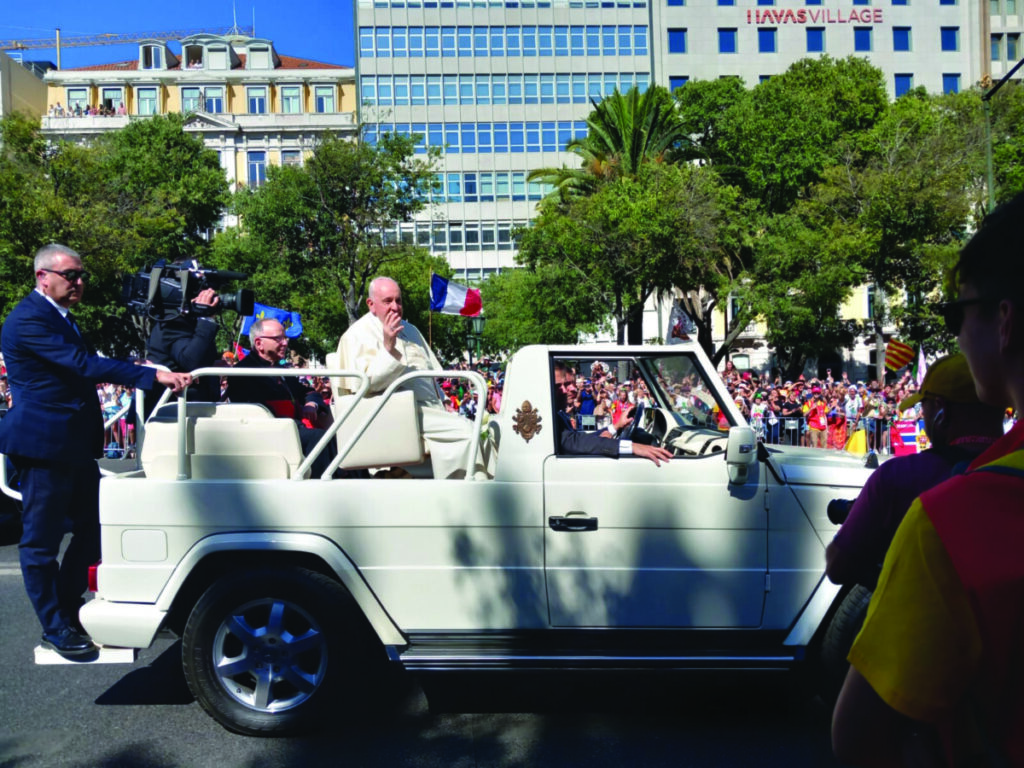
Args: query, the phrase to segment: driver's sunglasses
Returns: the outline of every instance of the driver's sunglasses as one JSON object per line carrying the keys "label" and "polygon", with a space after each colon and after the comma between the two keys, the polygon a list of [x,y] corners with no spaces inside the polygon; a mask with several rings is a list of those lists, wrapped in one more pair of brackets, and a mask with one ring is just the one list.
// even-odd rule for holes
{"label": "driver's sunglasses", "polygon": [[41,271],[59,275],[70,283],[74,283],[81,279],[83,283],[89,281],[90,273],[83,269],[74,269],[56,270],[41,268]]}
{"label": "driver's sunglasses", "polygon": [[991,303],[1000,300],[993,297],[975,297],[977,298],[961,299],[944,303],[939,306],[939,311],[949,332],[955,336],[959,335],[964,321],[964,311],[965,307],[973,305],[979,305]]}

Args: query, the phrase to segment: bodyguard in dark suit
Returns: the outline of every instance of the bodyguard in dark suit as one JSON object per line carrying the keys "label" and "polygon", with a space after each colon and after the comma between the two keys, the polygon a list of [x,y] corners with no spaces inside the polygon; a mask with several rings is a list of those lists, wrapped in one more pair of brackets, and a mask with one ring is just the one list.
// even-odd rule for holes
{"label": "bodyguard in dark suit", "polygon": [[[40,249],[34,260],[37,287],[17,305],[4,322],[1,344],[14,405],[0,424],[0,453],[9,455],[18,473],[23,500],[23,533],[19,547],[20,561],[26,589],[43,628],[43,645],[71,658],[95,651],[92,641],[80,631],[77,615],[87,583],[88,567],[100,557],[98,507],[99,470],[95,460],[102,454],[103,422],[95,384],[102,381],[149,389],[155,380],[179,391],[191,377],[96,356],[90,351],[68,309],[81,300],[87,276],[79,256],[68,247],[55,244]],[[59,548],[69,523],[73,535],[62,562],[58,563]]]}

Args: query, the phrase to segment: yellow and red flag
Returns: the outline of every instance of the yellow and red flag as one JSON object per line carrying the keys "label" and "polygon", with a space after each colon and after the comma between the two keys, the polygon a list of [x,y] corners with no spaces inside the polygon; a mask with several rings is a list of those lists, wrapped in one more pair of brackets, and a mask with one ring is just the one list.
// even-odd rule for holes
{"label": "yellow and red flag", "polygon": [[885,355],[885,365],[887,369],[895,371],[909,364],[914,359],[914,352],[912,347],[894,338],[887,343]]}

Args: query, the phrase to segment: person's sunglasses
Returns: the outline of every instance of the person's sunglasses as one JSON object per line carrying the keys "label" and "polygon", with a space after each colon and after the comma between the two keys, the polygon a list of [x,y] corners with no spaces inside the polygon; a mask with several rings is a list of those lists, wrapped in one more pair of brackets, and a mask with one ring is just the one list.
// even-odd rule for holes
{"label": "person's sunglasses", "polygon": [[88,282],[90,275],[86,270],[80,269],[55,270],[42,268],[41,271],[59,275],[72,284],[80,279],[84,282]]}
{"label": "person's sunglasses", "polygon": [[967,299],[961,299],[944,303],[939,306],[939,311],[949,332],[955,336],[959,335],[964,319],[964,309],[968,306],[990,303],[997,300],[990,297],[978,297]]}
{"label": "person's sunglasses", "polygon": [[274,341],[278,343],[282,343],[288,341],[287,336],[282,334],[282,335],[271,336],[267,335],[259,336],[256,338],[261,339],[269,339]]}

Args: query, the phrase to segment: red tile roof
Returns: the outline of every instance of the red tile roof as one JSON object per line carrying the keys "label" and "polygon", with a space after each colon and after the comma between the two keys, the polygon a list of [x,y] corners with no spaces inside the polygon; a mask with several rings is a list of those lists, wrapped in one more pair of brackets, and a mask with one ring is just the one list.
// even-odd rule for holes
{"label": "red tile roof", "polygon": [[[330,64],[308,59],[278,54],[280,65],[274,71],[297,69],[352,69],[349,66]],[[70,68],[64,71],[131,71],[138,70],[138,59],[107,63],[81,67]],[[233,70],[245,69],[246,54],[239,54],[240,65]],[[170,67],[168,71],[180,71],[181,66]]]}

